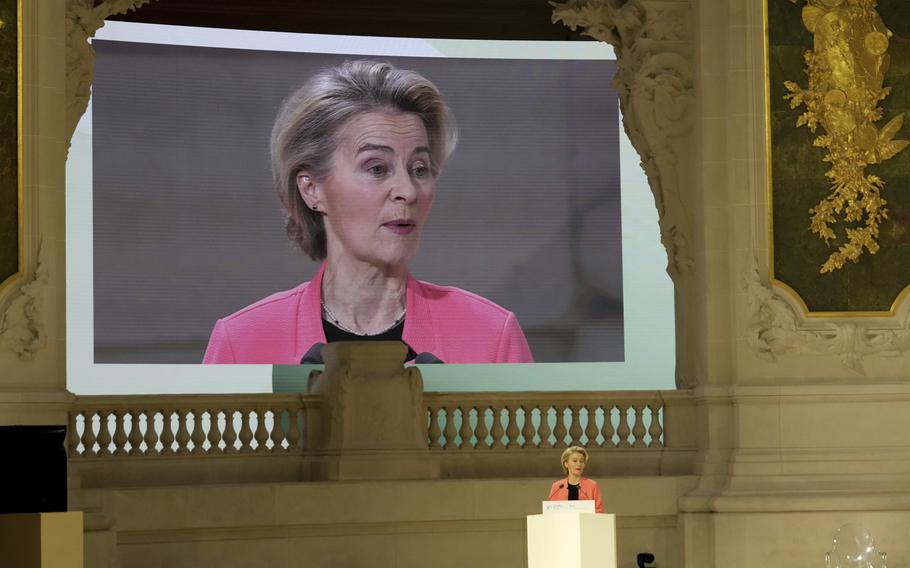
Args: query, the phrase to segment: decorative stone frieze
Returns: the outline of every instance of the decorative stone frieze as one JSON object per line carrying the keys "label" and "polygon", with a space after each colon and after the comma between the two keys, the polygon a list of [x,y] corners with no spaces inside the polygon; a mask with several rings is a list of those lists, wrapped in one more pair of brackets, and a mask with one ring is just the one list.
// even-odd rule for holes
{"label": "decorative stone frieze", "polygon": [[36,268],[15,292],[0,312],[0,347],[11,350],[21,361],[30,361],[47,341],[47,336],[42,315],[48,280],[47,268],[39,245],[38,258]]}
{"label": "decorative stone frieze", "polygon": [[67,70],[66,86],[67,102],[67,148],[78,123],[85,111],[89,100],[95,54],[89,40],[104,24],[106,18],[112,15],[128,12],[149,3],[154,0],[106,0],[97,5],[94,0],[67,0],[66,6]]}
{"label": "decorative stone frieze", "polygon": [[686,186],[689,179],[688,166],[693,160],[691,139],[695,98],[691,45],[688,22],[690,6],[688,1],[660,0],[569,0],[563,4],[554,3],[553,22],[561,21],[571,29],[584,28],[585,34],[613,45],[617,59],[617,73],[613,83],[619,96],[625,131],[639,155],[658,209],[662,243],[668,252],[668,273],[678,285],[678,275],[686,274],[694,263],[691,247],[691,204],[686,201]]}
{"label": "decorative stone frieze", "polygon": [[903,309],[891,318],[841,318],[829,317],[810,320],[802,314],[802,310],[792,304],[790,295],[785,294],[762,280],[757,261],[754,257],[745,279],[745,286],[749,303],[750,315],[747,338],[749,344],[757,355],[767,360],[775,361],[777,357],[785,354],[817,356],[821,355],[836,356],[844,366],[861,375],[866,375],[862,360],[871,355],[898,357],[910,350],[910,311]]}

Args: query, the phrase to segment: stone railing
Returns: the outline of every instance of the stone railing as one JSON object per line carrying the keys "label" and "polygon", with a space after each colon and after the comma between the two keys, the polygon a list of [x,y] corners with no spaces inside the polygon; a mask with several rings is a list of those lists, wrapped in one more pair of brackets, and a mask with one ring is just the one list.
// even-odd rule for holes
{"label": "stone railing", "polygon": [[307,439],[315,427],[313,423],[314,413],[318,418],[319,398],[314,396],[262,394],[258,395],[106,396],[78,397],[69,415],[68,449],[70,458],[88,458],[126,456],[136,457],[200,455],[301,453],[311,446],[312,440]]}
{"label": "stone railing", "polygon": [[518,449],[563,448],[573,445],[600,448],[614,447],[659,448],[664,446],[663,425],[664,402],[661,392],[621,393],[526,392],[520,393],[475,393],[426,393],[424,399],[428,409],[428,443],[431,448],[452,449]]}
{"label": "stone railing", "polygon": [[440,457],[442,474],[451,477],[524,477],[536,475],[559,475],[559,456],[564,448],[574,445],[585,447],[590,457],[588,472],[593,475],[654,475],[690,473],[696,447],[694,423],[695,407],[690,393],[682,391],[605,391],[601,392],[512,392],[424,393],[424,401],[428,414],[428,446]]}
{"label": "stone railing", "polygon": [[[68,449],[71,463],[84,487],[153,483],[196,483],[203,477],[209,482],[294,481],[318,478],[312,469],[319,456],[324,404],[319,394],[260,394],[242,395],[76,396],[69,414]],[[451,478],[512,476],[523,477],[558,474],[558,459],[563,448],[573,445],[585,446],[591,456],[590,472],[594,475],[651,475],[688,473],[695,450],[694,433],[689,426],[695,415],[690,393],[673,391],[609,392],[524,392],[422,393],[427,455],[439,461],[439,475]]]}

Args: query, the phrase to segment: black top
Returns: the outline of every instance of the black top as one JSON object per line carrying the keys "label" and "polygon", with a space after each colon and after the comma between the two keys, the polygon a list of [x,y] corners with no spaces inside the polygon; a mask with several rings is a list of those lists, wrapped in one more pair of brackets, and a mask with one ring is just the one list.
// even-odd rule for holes
{"label": "black top", "polygon": [[572,483],[567,483],[568,491],[568,500],[573,501],[579,500],[580,484],[576,485],[570,484]]}
{"label": "black top", "polygon": [[401,341],[403,336],[404,319],[394,327],[382,333],[374,335],[358,335],[344,330],[338,327],[327,320],[323,318],[322,323],[327,342],[358,341]]}

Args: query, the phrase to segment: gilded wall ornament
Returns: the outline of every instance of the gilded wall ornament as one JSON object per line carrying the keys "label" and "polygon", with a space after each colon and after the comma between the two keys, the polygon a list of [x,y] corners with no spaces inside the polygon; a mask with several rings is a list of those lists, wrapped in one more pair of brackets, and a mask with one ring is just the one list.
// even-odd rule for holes
{"label": "gilded wall ornament", "polygon": [[880,128],[875,125],[882,119],[883,111],[879,103],[887,97],[891,89],[882,85],[891,60],[887,52],[891,33],[876,10],[877,0],[808,0],[802,11],[802,22],[813,36],[813,50],[805,52],[808,85],[805,89],[793,81],[785,81],[791,108],[805,105],[806,110],[797,120],[797,127],[806,126],[815,134],[819,124],[825,132],[814,139],[813,145],[827,150],[823,160],[831,164],[826,176],[831,182],[831,192],[810,210],[810,230],[828,244],[840,241],[834,226],[843,222],[846,238],[821,266],[820,273],[828,273],[843,267],[847,260],[857,262],[865,249],[872,255],[879,250],[878,238],[881,221],[888,217],[887,201],[880,196],[886,181],[875,175],[866,173],[867,166],[888,160],[906,148],[910,141],[893,139],[903,124],[903,114],[897,115]]}

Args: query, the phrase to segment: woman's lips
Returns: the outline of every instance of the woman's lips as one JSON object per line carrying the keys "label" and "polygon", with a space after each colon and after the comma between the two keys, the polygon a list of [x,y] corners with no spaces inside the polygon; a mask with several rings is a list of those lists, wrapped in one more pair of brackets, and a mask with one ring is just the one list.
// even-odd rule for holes
{"label": "woman's lips", "polygon": [[394,220],[381,225],[396,234],[401,235],[407,235],[415,231],[416,225],[411,221],[399,219],[400,220]]}

